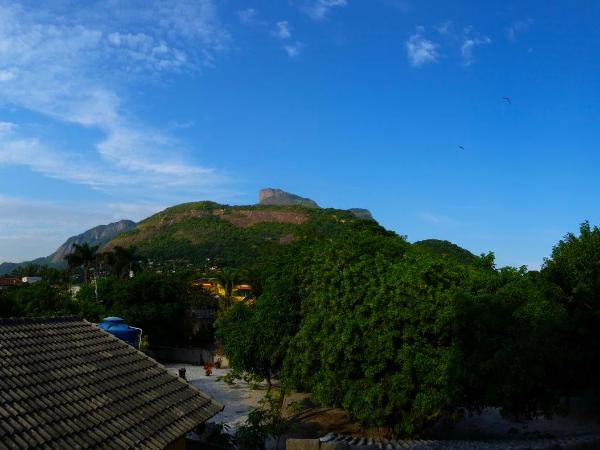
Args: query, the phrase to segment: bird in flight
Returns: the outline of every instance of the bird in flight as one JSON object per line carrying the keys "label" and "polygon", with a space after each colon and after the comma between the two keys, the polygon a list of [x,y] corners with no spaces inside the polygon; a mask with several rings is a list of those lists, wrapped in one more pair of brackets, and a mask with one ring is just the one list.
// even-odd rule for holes
{"label": "bird in flight", "polygon": [[462,150],[466,150],[465,149],[462,145],[458,145],[458,148]]}
{"label": "bird in flight", "polygon": [[510,97],[503,97],[503,101],[504,100],[508,102],[508,104],[512,104]]}

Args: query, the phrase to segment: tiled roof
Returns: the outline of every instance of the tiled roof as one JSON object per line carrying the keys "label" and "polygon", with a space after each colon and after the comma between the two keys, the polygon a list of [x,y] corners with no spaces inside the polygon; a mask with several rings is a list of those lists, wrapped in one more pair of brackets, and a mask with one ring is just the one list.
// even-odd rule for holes
{"label": "tiled roof", "polygon": [[[321,450],[449,450],[557,450],[596,449],[600,448],[600,434],[591,434],[569,436],[558,438],[523,438],[483,440],[434,440],[412,439],[392,440],[350,436],[331,433],[319,439],[321,445],[314,445]],[[313,448],[301,442],[294,442],[290,445],[289,439],[287,445],[287,450]]]}
{"label": "tiled roof", "polygon": [[0,278],[0,286],[17,286],[22,284],[22,280],[20,278],[10,277],[4,277]]}
{"label": "tiled roof", "polygon": [[184,381],[170,374],[157,362],[89,322],[75,318],[48,318],[0,319],[0,448],[164,448],[222,410],[223,406]]}

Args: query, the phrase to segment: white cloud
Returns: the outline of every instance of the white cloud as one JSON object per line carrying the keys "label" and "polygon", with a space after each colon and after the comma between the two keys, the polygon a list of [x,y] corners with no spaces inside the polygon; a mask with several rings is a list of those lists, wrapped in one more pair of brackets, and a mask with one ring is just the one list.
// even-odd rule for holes
{"label": "white cloud", "polygon": [[67,204],[59,202],[0,195],[0,250],[0,263],[5,261],[18,262],[48,255],[54,251],[69,237],[83,232],[98,225],[109,223],[124,219],[138,221],[165,208],[163,204],[146,202],[118,203],[83,203],[71,202]]}
{"label": "white cloud", "polygon": [[15,123],[10,122],[0,121],[0,135],[4,135],[9,134],[14,131],[17,127]]}
{"label": "white cloud", "polygon": [[490,38],[486,36],[472,36],[472,31],[471,27],[466,27],[460,50],[462,59],[464,65],[468,66],[472,64],[474,57],[473,52],[476,47],[490,44],[492,42]]}
{"label": "white cloud", "polygon": [[508,40],[513,43],[517,41],[519,35],[525,33],[529,28],[532,22],[532,19],[527,19],[525,20],[518,20],[514,22],[505,29],[506,35]]}
{"label": "white cloud", "polygon": [[297,41],[293,44],[288,45],[284,46],[284,49],[289,57],[294,58],[298,57],[300,53],[303,46],[303,44],[302,43]]}
{"label": "white cloud", "polygon": [[103,136],[94,147],[64,149],[48,144],[44,136],[27,134],[25,128],[19,128],[19,133],[8,134],[15,126],[0,126],[0,164],[22,165],[50,177],[104,189],[126,187],[148,192],[169,187],[184,187],[191,190],[209,189],[210,185],[222,183],[226,180],[213,171],[185,158],[185,145],[162,132],[142,124],[127,112],[128,106],[120,92],[129,84],[160,76],[164,72],[178,73],[197,70],[212,61],[212,56],[226,45],[228,34],[219,24],[212,0],[154,0],[147,2],[133,0],[113,10],[109,5],[91,2],[86,8],[72,11],[67,21],[57,12],[29,8],[0,1],[0,66],[0,101],[44,115],[62,123],[97,129]]}
{"label": "white cloud", "polygon": [[273,35],[280,39],[289,39],[291,36],[291,29],[289,23],[286,21],[280,21],[276,23],[275,30],[271,31]]}
{"label": "white cloud", "polygon": [[237,15],[240,22],[245,25],[249,26],[264,25],[267,23],[260,19],[260,15],[259,11],[253,8],[248,8],[246,9],[237,11]]}
{"label": "white cloud", "polygon": [[423,36],[424,31],[424,27],[417,27],[416,31],[406,42],[407,55],[410,63],[414,66],[420,66],[424,64],[437,61],[439,56],[437,44],[428,39]]}
{"label": "white cloud", "polygon": [[347,0],[315,0],[310,3],[303,8],[304,10],[313,20],[320,21],[326,18],[332,9],[338,7],[344,7],[348,5]]}
{"label": "white cloud", "polygon": [[421,212],[417,213],[417,217],[422,220],[436,226],[457,226],[461,224],[460,222],[456,220],[446,216],[435,213],[424,211]]}
{"label": "white cloud", "polygon": [[0,249],[0,262],[10,261],[15,262],[32,259],[50,254],[70,236],[80,233],[96,225],[113,221],[113,215],[104,208],[91,208],[84,205],[72,205],[71,207],[52,202],[25,199],[0,195]]}
{"label": "white cloud", "polygon": [[0,82],[3,82],[11,80],[15,77],[15,74],[12,72],[8,70],[0,70]]}
{"label": "white cloud", "polygon": [[449,20],[439,25],[436,29],[440,35],[449,35],[453,33],[453,22]]}

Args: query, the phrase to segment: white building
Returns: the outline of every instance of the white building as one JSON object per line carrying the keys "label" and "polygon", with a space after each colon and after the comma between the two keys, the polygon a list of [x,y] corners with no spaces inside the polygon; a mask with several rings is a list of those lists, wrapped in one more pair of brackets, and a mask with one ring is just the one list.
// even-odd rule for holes
{"label": "white building", "polygon": [[42,280],[42,277],[28,276],[24,276],[26,277],[22,277],[22,282],[25,283],[32,284],[38,282]]}

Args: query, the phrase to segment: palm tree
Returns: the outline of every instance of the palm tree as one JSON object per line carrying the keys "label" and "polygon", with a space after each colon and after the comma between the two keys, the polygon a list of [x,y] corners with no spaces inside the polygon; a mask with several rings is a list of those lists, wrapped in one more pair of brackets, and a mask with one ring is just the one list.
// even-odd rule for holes
{"label": "palm tree", "polygon": [[69,271],[73,269],[74,267],[83,266],[84,272],[84,282],[88,284],[90,269],[96,265],[98,258],[98,250],[99,246],[91,246],[87,243],[80,244],[82,245],[73,244],[73,248],[71,253],[65,256],[65,260],[67,261]]}
{"label": "palm tree", "polygon": [[223,268],[217,275],[216,273],[216,278],[223,288],[225,292],[224,299],[225,297],[225,306],[226,308],[230,306],[232,302],[232,297],[233,289],[235,284],[238,280],[239,276],[239,271],[235,269],[229,268]]}
{"label": "palm tree", "polygon": [[140,266],[138,256],[135,247],[131,246],[126,248],[119,246],[115,246],[112,253],[112,263],[113,273],[119,277],[126,278],[130,273],[130,272],[138,270]]}

